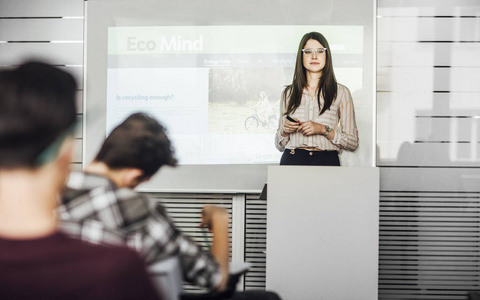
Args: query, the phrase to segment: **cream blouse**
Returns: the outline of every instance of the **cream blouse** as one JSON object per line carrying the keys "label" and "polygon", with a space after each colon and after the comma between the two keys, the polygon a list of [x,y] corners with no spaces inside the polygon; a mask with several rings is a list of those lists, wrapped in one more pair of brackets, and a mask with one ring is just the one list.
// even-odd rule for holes
{"label": "cream blouse", "polygon": [[[310,121],[322,124],[327,125],[335,131],[335,135],[332,141],[319,134],[306,136],[299,132],[295,132],[286,137],[282,137],[282,133],[285,120],[284,113],[286,109],[286,104],[283,100],[280,105],[280,119],[279,124],[275,138],[275,146],[280,151],[287,149],[293,149],[303,147],[315,147],[324,150],[335,150],[340,153],[342,148],[349,151],[354,151],[358,146],[358,132],[355,119],[354,105],[350,91],[345,85],[338,84],[337,96],[330,108],[321,115],[316,97],[309,96],[305,88],[303,92],[300,106],[296,110],[291,116],[303,122]],[[324,104],[323,96],[320,100],[322,107]]]}

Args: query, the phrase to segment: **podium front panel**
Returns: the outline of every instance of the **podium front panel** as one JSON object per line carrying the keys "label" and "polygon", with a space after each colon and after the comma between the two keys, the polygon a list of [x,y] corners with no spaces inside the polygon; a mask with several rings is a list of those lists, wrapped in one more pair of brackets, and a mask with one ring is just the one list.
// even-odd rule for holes
{"label": "podium front panel", "polygon": [[285,166],[271,166],[268,171],[267,216],[267,246],[266,289],[278,292],[284,300],[297,299],[317,299],[333,300],[337,299],[374,300],[378,298],[378,249],[379,215],[379,168],[319,167]]}

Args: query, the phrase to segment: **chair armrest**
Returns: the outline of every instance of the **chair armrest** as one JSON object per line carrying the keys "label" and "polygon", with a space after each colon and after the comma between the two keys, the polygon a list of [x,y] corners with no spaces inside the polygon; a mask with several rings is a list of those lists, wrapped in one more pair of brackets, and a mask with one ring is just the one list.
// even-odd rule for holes
{"label": "chair armrest", "polygon": [[148,267],[148,272],[154,286],[161,297],[165,300],[178,300],[180,295],[183,290],[182,282],[183,282],[181,271],[180,264],[178,257],[172,257],[158,262]]}
{"label": "chair armrest", "polygon": [[249,271],[250,263],[244,262],[230,262],[229,267],[229,279],[227,283],[226,289],[220,292],[214,291],[208,293],[202,294],[182,294],[180,298],[182,300],[221,300],[228,299],[232,297],[236,290],[237,285],[242,275]]}
{"label": "chair armrest", "polygon": [[241,274],[245,274],[250,269],[251,265],[250,263],[246,262],[230,262],[229,267],[229,274],[232,275]]}

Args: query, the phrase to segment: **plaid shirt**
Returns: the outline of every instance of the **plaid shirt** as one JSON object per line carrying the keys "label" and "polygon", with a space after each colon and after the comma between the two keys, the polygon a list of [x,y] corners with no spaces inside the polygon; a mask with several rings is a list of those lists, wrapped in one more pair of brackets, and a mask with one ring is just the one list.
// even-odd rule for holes
{"label": "plaid shirt", "polygon": [[215,259],[177,229],[161,205],[151,210],[148,198],[130,189],[119,188],[107,178],[99,175],[75,172],[70,175],[62,201],[58,209],[59,218],[65,221],[61,226],[62,231],[94,243],[125,244],[141,253],[148,265],[172,256],[178,255],[185,279],[199,286],[213,289],[219,284],[221,277],[219,266]]}

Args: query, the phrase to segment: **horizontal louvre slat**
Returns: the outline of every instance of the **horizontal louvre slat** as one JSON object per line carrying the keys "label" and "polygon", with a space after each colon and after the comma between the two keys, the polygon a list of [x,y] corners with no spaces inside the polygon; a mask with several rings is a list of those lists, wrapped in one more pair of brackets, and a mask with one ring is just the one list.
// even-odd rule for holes
{"label": "horizontal louvre slat", "polygon": [[33,1],[29,0],[0,0],[0,18],[5,17],[57,17],[61,16],[78,17],[83,17],[84,12],[83,8],[84,4],[84,0],[37,0]]}
{"label": "horizontal louvre slat", "polygon": [[260,229],[266,229],[266,224],[262,224],[254,223],[255,224],[250,223],[248,224],[246,224],[246,228],[253,229],[259,228]]}
{"label": "horizontal louvre slat", "polygon": [[[480,246],[480,242],[474,238],[459,240],[431,240],[421,237],[422,238],[407,240],[403,239],[393,240],[384,240],[380,243],[380,247],[386,250],[390,245],[391,249],[400,249],[404,250],[411,246],[420,247],[424,250],[423,246],[446,247],[452,247],[456,246],[469,248],[474,251]],[[401,248],[397,247],[401,245]]]}
{"label": "horizontal louvre slat", "polygon": [[[383,158],[380,162],[378,166],[394,166],[437,167],[444,167],[448,168],[453,167],[480,167],[480,143],[474,143],[442,142],[442,141],[426,143],[421,143],[409,142],[407,137],[403,140],[399,136],[399,140],[391,141],[379,141],[377,144],[382,147],[394,147],[396,150],[391,153],[392,159]],[[406,180],[404,184],[410,183],[410,180]],[[431,155],[433,153],[438,155]]]}
{"label": "horizontal louvre slat", "polygon": [[377,67],[400,67],[404,68],[413,67],[480,67],[480,57],[471,54],[480,52],[480,43],[437,43],[431,42],[427,43],[407,42],[400,43],[399,42],[377,42]]}
{"label": "horizontal louvre slat", "polygon": [[26,60],[40,60],[53,65],[83,65],[83,43],[0,43],[0,65],[17,65]]}
{"label": "horizontal louvre slat", "polygon": [[[470,223],[473,222],[477,222],[478,219],[467,220],[462,224],[450,224],[452,219],[444,218],[439,218],[433,217],[430,219],[431,223],[427,222],[430,220],[424,220],[420,223],[416,222],[417,217],[425,218],[425,215],[419,215],[415,217],[410,217],[411,223],[403,222],[398,222],[394,224],[381,225],[380,230],[397,230],[402,231],[397,227],[404,227],[404,231],[410,231],[414,230],[419,232],[419,233],[423,232],[432,231],[456,230],[456,231],[464,229],[466,231],[470,231],[471,228],[478,229],[477,225]],[[383,222],[385,220],[390,221],[398,218],[394,217],[389,219],[381,218],[379,219]]]}
{"label": "horizontal louvre slat", "polygon": [[379,299],[406,299],[427,300],[463,300],[467,299],[466,293],[464,292],[459,295],[425,295],[425,293],[421,294],[410,294],[409,290],[407,295],[399,295],[397,291],[392,291],[393,295],[387,295],[383,292],[379,293]]}
{"label": "horizontal louvre slat", "polygon": [[443,231],[426,231],[419,232],[418,230],[414,230],[408,231],[403,228],[388,228],[386,229],[381,227],[380,232],[380,237],[382,238],[387,235],[404,236],[410,236],[417,237],[421,238],[434,236],[435,237],[452,236],[453,235],[461,237],[470,237],[476,234],[476,231],[464,232],[466,231],[451,231],[447,232]]}
{"label": "horizontal louvre slat", "polygon": [[452,251],[476,251],[480,245],[479,241],[468,240],[455,242],[449,241],[412,241],[408,242],[403,240],[399,242],[397,241],[386,242],[382,242],[379,247],[384,250],[400,250],[398,249],[407,250],[414,249],[423,251],[430,250],[439,251],[443,250]]}
{"label": "horizontal louvre slat", "polygon": [[472,28],[478,28],[480,22],[479,18],[417,18],[407,18],[401,17],[389,18],[378,18],[377,40],[382,42],[386,41],[405,42],[428,41],[464,41],[473,42],[480,41],[480,31],[468,30]]}
{"label": "horizontal louvre slat", "polygon": [[180,193],[176,194],[168,194],[168,196],[167,196],[163,194],[154,194],[156,198],[161,199],[166,199],[170,200],[177,199],[178,201],[171,203],[174,204],[178,202],[181,202],[181,200],[185,200],[184,203],[203,203],[204,200],[206,204],[207,203],[210,202],[212,203],[222,199],[226,201],[226,202],[231,201],[231,195],[219,194],[194,194],[195,199],[191,194],[185,194]]}
{"label": "horizontal louvre slat", "polygon": [[[447,283],[458,281],[462,283],[462,285],[470,285],[475,284],[476,280],[477,280],[477,276],[467,275],[463,276],[461,275],[456,275],[457,279],[453,279],[449,276],[435,275],[429,275],[428,277],[432,283],[436,284],[437,282],[441,282],[448,281]],[[424,278],[428,276],[424,275],[417,274],[413,275],[400,275],[385,275],[381,277],[383,278],[382,282],[386,282],[389,280],[396,280],[400,279],[403,281],[416,281],[420,278]]]}
{"label": "horizontal louvre slat", "polygon": [[[438,259],[442,257],[441,259],[449,259],[453,260],[458,259],[463,259],[467,261],[472,261],[471,257],[476,255],[476,250],[478,250],[478,247],[471,247],[470,250],[472,251],[464,250],[460,247],[436,247],[434,246],[430,247],[418,245],[413,245],[409,247],[405,245],[393,247],[379,247],[382,252],[382,258],[389,256],[404,255],[406,259],[418,259],[423,260],[428,258],[433,260]],[[399,247],[403,250],[398,250]]]}
{"label": "horizontal louvre slat", "polygon": [[[430,91],[411,91],[381,92],[377,93],[377,103],[380,116],[384,113],[390,118],[394,118],[397,120],[401,120],[406,117],[415,118],[421,116],[477,116],[480,109],[480,93],[476,92],[470,93],[466,92],[434,93]],[[435,106],[435,110],[431,109]]]}
{"label": "horizontal louvre slat", "polygon": [[421,198],[414,194],[408,194],[404,192],[398,195],[387,195],[385,192],[382,197],[382,205],[423,205],[427,206],[434,205],[452,205],[452,203],[461,203],[464,205],[474,205],[478,206],[477,200],[480,199],[480,194],[476,193],[468,193],[452,195],[432,194],[426,195],[424,192],[421,196]]}
{"label": "horizontal louvre slat", "polygon": [[[461,206],[455,206],[455,202],[441,203],[436,202],[418,203],[414,204],[410,203],[396,203],[397,205],[395,206],[390,203],[387,205],[382,205],[381,207],[382,211],[388,211],[390,210],[400,212],[423,212],[421,211],[430,212],[455,212],[460,211],[463,213],[475,213],[480,211],[480,208],[477,197],[477,202],[466,203],[460,200]],[[450,201],[454,200],[453,197]]]}
{"label": "horizontal louvre slat", "polygon": [[409,265],[414,266],[419,268],[422,266],[426,267],[439,266],[454,266],[460,270],[463,266],[469,266],[473,264],[479,268],[478,261],[475,265],[476,259],[471,259],[459,257],[452,257],[448,259],[433,258],[417,256],[416,258],[411,257],[407,257],[399,255],[384,255],[381,252],[380,257],[380,264],[383,265],[384,263],[387,264],[391,261],[398,261],[397,265]]}
{"label": "horizontal louvre slat", "polygon": [[[464,232],[468,232],[470,233],[475,232],[479,229],[472,227],[459,227],[455,228],[453,227],[443,226],[431,227],[423,226],[422,229],[423,232],[428,232],[428,233],[432,232],[441,231],[446,232],[450,234],[460,234]],[[401,227],[405,225],[400,225],[398,224],[396,225],[401,228],[388,227],[383,227],[383,225],[380,229],[380,234],[385,234],[388,232],[392,234],[396,234],[398,233],[403,234],[409,230],[414,233],[418,232],[418,228],[409,227],[409,229],[402,228]]]}
{"label": "horizontal louvre slat", "polygon": [[[173,203],[175,204],[169,203],[165,203],[165,207],[168,207],[170,213],[173,214],[180,213],[184,213],[197,212],[197,210],[202,208],[206,204],[200,203],[196,204],[182,203]],[[226,208],[227,210],[230,209],[230,205],[222,203],[217,203],[216,205],[220,207]]]}
{"label": "horizontal louvre slat", "polygon": [[443,284],[440,282],[436,284],[431,284],[427,281],[419,280],[415,283],[405,283],[404,285],[390,284],[382,284],[382,288],[408,288],[409,284],[411,289],[413,285],[414,286],[422,286],[423,289],[428,291],[431,296],[436,294],[445,295],[446,293],[442,291],[449,290],[450,293],[455,294],[455,289],[457,294],[460,292],[465,293],[465,291],[476,287],[468,284],[464,285],[459,284],[457,285],[451,284],[449,285]]}
{"label": "horizontal louvre slat", "polygon": [[420,272],[418,273],[430,271],[431,272],[440,273],[456,271],[473,271],[478,272],[478,264],[470,264],[458,265],[454,264],[446,265],[445,264],[441,265],[431,265],[423,264],[419,265],[411,264],[407,264],[403,261],[389,260],[391,261],[384,260],[381,265],[379,269],[380,271],[385,270],[391,270],[395,272],[405,271]]}
{"label": "horizontal louvre slat", "polygon": [[[476,192],[478,198],[478,193],[480,181],[480,169],[475,168],[406,168],[388,167],[380,169],[381,178],[380,185],[380,189],[382,192],[382,199],[385,192],[388,192],[387,196],[391,196],[394,191],[400,198],[404,195],[396,191],[406,192],[416,192],[416,197],[428,196],[432,190],[439,193],[444,192],[444,195],[449,195],[456,196],[458,191],[467,192]],[[425,200],[419,199],[421,201],[426,201],[430,198],[426,198]],[[404,194],[411,195],[414,193]]]}
{"label": "horizontal louvre slat", "polygon": [[[478,277],[478,270],[474,269],[468,270],[455,270],[451,271],[447,270],[441,270],[443,275],[439,275],[439,270],[388,270],[382,269],[378,272],[386,275],[393,274],[404,276],[408,276],[407,275],[419,277],[424,276],[435,276],[433,277],[439,276],[443,277],[454,276],[474,276]],[[384,277],[387,278],[389,277]]]}
{"label": "horizontal louvre slat", "polygon": [[83,43],[83,19],[0,19],[0,41],[22,41],[20,42],[29,41],[33,42],[46,41],[75,41]]}
{"label": "horizontal louvre slat", "polygon": [[255,253],[256,252],[250,251],[249,253],[244,256],[253,258],[257,257],[265,259],[266,255],[266,254],[262,252],[264,251],[259,251]]}
{"label": "horizontal louvre slat", "polygon": [[395,16],[414,16],[412,17],[421,16],[478,16],[480,13],[480,8],[477,0],[404,0],[400,1],[396,0],[380,0],[377,15],[382,17]]}
{"label": "horizontal louvre slat", "polygon": [[[390,209],[396,209],[396,211],[403,211],[403,209],[412,210],[420,209],[436,211],[441,210],[453,211],[456,210],[469,211],[478,212],[480,209],[479,202],[469,202],[461,201],[463,199],[459,199],[460,201],[455,201],[454,202],[455,198],[451,199],[446,199],[440,202],[438,198],[435,198],[430,201],[419,201],[415,202],[414,199],[410,199],[399,201],[387,201],[382,203],[381,209],[387,211]],[[463,207],[459,208],[454,204],[457,204],[461,203]]]}
{"label": "horizontal louvre slat", "polygon": [[249,214],[247,217],[248,220],[256,219],[265,220],[266,216],[265,218],[265,215],[257,213],[258,214]]}
{"label": "horizontal louvre slat", "polygon": [[445,92],[467,92],[476,93],[480,92],[480,85],[474,83],[479,82],[480,78],[480,67],[471,67],[467,68],[459,67],[444,68],[414,67],[405,68],[397,67],[377,67],[377,91],[384,91],[417,92],[432,92],[436,91]]}
{"label": "horizontal louvre slat", "polygon": [[395,199],[416,198],[421,201],[428,201],[429,199],[438,200],[440,201],[444,199],[449,199],[454,198],[459,199],[464,198],[468,199],[472,198],[476,198],[480,199],[480,192],[474,191],[460,191],[456,192],[454,191],[450,191],[446,192],[442,191],[416,190],[418,191],[382,191],[382,199],[389,200],[388,197],[394,197]]}
{"label": "horizontal louvre slat", "polygon": [[452,236],[452,235],[448,236],[442,235],[443,236],[431,235],[427,235],[425,234],[421,235],[417,235],[413,234],[410,236],[402,234],[396,235],[382,235],[380,243],[383,244],[388,244],[386,243],[401,241],[401,242],[416,241],[426,241],[424,242],[433,241],[448,241],[449,243],[462,242],[467,241],[480,243],[480,242],[476,233],[473,233],[469,235],[460,236],[456,235]]}

